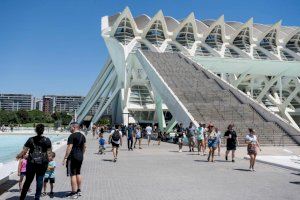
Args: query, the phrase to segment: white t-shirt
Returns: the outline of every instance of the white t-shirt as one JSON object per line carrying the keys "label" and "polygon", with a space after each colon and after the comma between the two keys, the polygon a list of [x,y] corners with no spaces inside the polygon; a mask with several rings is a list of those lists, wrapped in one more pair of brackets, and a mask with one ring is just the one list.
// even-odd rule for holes
{"label": "white t-shirt", "polygon": [[[113,142],[116,144],[120,144],[120,139],[118,141],[114,141],[112,138],[112,143]],[[114,135],[115,130],[112,130],[110,136],[112,137],[113,133]],[[119,131],[120,137],[121,139],[122,137],[122,133],[123,132]]]}
{"label": "white t-shirt", "polygon": [[152,133],[152,127],[148,126],[146,128],[147,135],[151,135]]}
{"label": "white t-shirt", "polygon": [[245,139],[246,141],[250,141],[252,144],[256,144],[257,142],[257,136],[255,135],[250,134],[246,135]]}

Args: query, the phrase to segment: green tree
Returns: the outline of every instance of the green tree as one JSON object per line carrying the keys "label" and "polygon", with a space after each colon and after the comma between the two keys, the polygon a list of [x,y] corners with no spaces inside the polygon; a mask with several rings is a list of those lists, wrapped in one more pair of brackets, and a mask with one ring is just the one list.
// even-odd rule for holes
{"label": "green tree", "polygon": [[27,111],[23,109],[19,110],[16,112],[16,114],[20,123],[24,124],[25,123],[29,123],[30,121],[30,117],[28,111]]}

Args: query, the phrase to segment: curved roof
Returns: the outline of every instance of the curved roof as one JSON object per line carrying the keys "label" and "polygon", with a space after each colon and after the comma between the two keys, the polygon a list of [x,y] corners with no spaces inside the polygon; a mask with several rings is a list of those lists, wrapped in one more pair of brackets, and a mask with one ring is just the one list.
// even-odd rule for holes
{"label": "curved roof", "polygon": [[150,17],[144,14],[143,14],[139,16],[134,18],[135,23],[136,22],[138,29],[144,29],[147,24],[151,19]]}

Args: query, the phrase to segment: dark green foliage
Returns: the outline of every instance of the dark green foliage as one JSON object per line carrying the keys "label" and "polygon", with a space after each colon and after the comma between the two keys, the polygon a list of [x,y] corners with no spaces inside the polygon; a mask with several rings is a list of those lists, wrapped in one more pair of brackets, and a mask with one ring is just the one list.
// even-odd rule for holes
{"label": "dark green foliage", "polygon": [[45,113],[39,110],[34,110],[28,111],[24,110],[14,111],[10,111],[0,110],[0,125],[20,124],[35,123],[51,123],[58,122],[59,120],[59,124],[64,125],[68,125],[72,118],[73,117],[64,112],[62,113],[57,112],[50,115],[49,113]]}

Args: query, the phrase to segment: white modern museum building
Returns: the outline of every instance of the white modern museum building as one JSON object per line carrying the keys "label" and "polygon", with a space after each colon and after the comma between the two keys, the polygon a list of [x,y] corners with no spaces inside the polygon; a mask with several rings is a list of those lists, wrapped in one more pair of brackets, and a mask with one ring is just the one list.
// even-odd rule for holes
{"label": "white modern museum building", "polygon": [[101,22],[101,34],[107,47],[109,55],[105,64],[81,106],[77,111],[77,119],[79,123],[83,121],[94,104],[100,99],[104,99],[90,122],[95,124],[101,117],[106,109],[110,105],[112,109],[112,123],[158,123],[159,127],[165,131],[169,131],[178,123],[182,122],[186,127],[191,121],[197,126],[201,123],[214,123],[221,128],[225,127],[226,123],[234,122],[241,131],[245,131],[247,127],[252,126],[263,132],[286,134],[299,143],[300,104],[300,27],[290,26],[283,26],[280,21],[272,25],[256,24],[252,18],[245,22],[228,22],[222,16],[215,20],[197,20],[192,12],[186,18],[180,21],[169,16],[164,16],[163,12],[159,11],[152,17],[145,15],[133,17],[128,7],[121,12],[111,16],[103,16]]}

